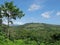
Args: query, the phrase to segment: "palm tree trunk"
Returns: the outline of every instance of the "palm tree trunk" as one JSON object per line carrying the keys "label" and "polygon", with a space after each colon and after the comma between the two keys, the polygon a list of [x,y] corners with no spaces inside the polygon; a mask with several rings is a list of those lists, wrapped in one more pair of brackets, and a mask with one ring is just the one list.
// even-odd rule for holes
{"label": "palm tree trunk", "polygon": [[1,11],[1,7],[0,9],[0,27],[2,24],[2,18]]}
{"label": "palm tree trunk", "polygon": [[[9,17],[8,19],[8,24],[7,33],[7,37],[9,40]],[[9,45],[9,41],[8,40],[8,45]]]}
{"label": "palm tree trunk", "polygon": [[9,16],[8,18],[8,34],[7,35],[9,40]]}
{"label": "palm tree trunk", "polygon": [[2,19],[0,17],[0,27],[2,24]]}
{"label": "palm tree trunk", "polygon": [[0,27],[2,24],[2,16],[0,14]]}

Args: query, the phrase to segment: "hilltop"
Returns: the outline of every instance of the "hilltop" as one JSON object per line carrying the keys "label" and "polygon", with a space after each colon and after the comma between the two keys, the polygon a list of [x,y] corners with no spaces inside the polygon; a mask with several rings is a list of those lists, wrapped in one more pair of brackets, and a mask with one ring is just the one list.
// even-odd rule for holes
{"label": "hilltop", "polygon": [[60,25],[55,25],[42,23],[26,23],[26,24],[18,26],[12,26],[16,28],[16,29],[19,28],[30,30],[48,30],[46,29],[50,30],[48,29],[55,30],[60,30]]}

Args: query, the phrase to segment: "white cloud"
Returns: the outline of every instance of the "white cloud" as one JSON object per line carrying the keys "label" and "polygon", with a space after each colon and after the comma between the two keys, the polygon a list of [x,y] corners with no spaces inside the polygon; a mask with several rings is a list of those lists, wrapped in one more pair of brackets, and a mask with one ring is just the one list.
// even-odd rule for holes
{"label": "white cloud", "polygon": [[16,21],[15,20],[14,25],[23,25],[25,23],[18,21],[19,22]]}
{"label": "white cloud", "polygon": [[45,12],[40,15],[45,18],[50,18],[51,12]]}
{"label": "white cloud", "polygon": [[[10,23],[10,25],[21,25],[25,24],[21,21],[17,20],[12,20],[13,22],[13,24]],[[3,18],[3,22],[1,23],[8,25],[8,22],[6,18]]]}
{"label": "white cloud", "polygon": [[41,6],[36,4],[32,4],[29,8],[28,11],[33,11],[37,10],[41,8]]}
{"label": "white cloud", "polygon": [[[13,25],[23,25],[24,23],[23,22],[19,22],[15,21],[14,23],[13,21]],[[2,23],[7,25],[8,24],[7,21],[5,21]]]}
{"label": "white cloud", "polygon": [[7,22],[4,22],[2,23],[7,25]]}
{"label": "white cloud", "polygon": [[2,23],[7,25],[8,23],[6,18],[5,17],[1,19],[4,21]]}
{"label": "white cloud", "polygon": [[60,16],[60,12],[57,12],[56,15]]}

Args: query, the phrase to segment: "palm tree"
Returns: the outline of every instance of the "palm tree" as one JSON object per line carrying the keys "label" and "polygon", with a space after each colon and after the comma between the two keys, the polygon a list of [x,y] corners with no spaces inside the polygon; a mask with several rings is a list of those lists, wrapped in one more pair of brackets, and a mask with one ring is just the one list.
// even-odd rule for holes
{"label": "palm tree", "polygon": [[[3,11],[2,16],[3,17],[5,17],[7,19],[8,23],[8,28],[9,28],[9,24],[14,22],[12,20],[12,19],[17,20],[15,19],[20,18],[24,16],[24,13],[20,10],[18,9],[20,8],[15,7],[17,6],[14,6],[13,2],[5,2],[5,4],[1,5],[1,8],[0,6],[2,13]],[[9,29],[8,30],[8,34],[7,35],[9,39]]]}

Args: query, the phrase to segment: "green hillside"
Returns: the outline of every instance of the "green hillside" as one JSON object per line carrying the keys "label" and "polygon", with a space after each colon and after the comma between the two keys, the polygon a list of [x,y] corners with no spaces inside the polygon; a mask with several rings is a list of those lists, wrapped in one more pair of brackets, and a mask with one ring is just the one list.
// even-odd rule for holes
{"label": "green hillside", "polygon": [[0,45],[60,45],[60,25],[44,24],[45,23],[28,23],[23,25],[17,26],[10,26],[9,29],[9,34],[10,32],[9,36],[9,40],[8,38],[6,34],[7,34],[7,26],[6,25],[0,26]]}
{"label": "green hillside", "polygon": [[47,30],[48,29],[49,30],[50,29],[55,30],[59,30],[60,29],[60,25],[54,25],[41,23],[28,23],[23,25],[20,27],[26,28],[30,29],[28,28],[33,29],[34,27],[37,31],[37,29],[44,30],[44,29]]}

